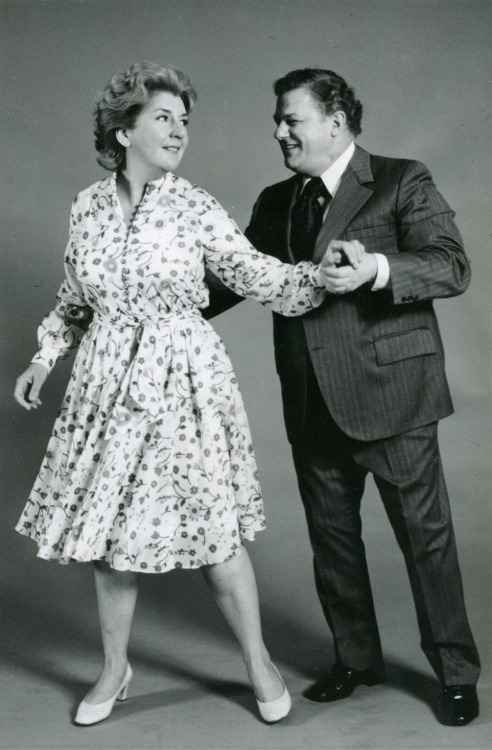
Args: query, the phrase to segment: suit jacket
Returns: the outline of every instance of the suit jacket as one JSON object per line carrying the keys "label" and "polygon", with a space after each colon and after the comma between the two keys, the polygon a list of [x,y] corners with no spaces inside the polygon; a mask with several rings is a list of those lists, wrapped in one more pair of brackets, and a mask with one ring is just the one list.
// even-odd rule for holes
{"label": "suit jacket", "polygon": [[[386,254],[390,268],[390,286],[384,290],[373,293],[368,285],[346,295],[328,295],[322,306],[301,318],[287,318],[274,314],[275,360],[281,382],[285,420],[290,441],[300,435],[305,416],[307,357],[311,359],[322,394],[335,423],[349,436],[367,441],[402,433],[449,415],[453,408],[444,369],[443,345],[432,303],[433,298],[453,296],[464,292],[470,282],[470,268],[451,209],[437,190],[426,167],[418,162],[371,155],[357,146],[317,238],[313,261],[320,262],[330,239],[359,240],[368,251]],[[295,176],[265,189],[258,198],[246,235],[257,248],[286,262],[294,262],[289,245],[289,220],[291,207],[299,187],[299,177]]]}

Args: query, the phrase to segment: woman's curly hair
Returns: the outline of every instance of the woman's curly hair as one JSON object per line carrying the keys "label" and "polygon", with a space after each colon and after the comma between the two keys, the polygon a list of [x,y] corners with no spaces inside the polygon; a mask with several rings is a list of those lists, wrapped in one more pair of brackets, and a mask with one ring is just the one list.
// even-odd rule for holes
{"label": "woman's curly hair", "polygon": [[95,146],[98,153],[97,160],[101,166],[112,171],[125,167],[126,149],[117,141],[116,134],[118,130],[134,127],[137,117],[156,92],[165,91],[181,98],[189,115],[197,99],[197,95],[187,75],[174,66],[163,66],[150,62],[138,62],[123,72],[115,73],[96,102],[94,117],[94,126]]}

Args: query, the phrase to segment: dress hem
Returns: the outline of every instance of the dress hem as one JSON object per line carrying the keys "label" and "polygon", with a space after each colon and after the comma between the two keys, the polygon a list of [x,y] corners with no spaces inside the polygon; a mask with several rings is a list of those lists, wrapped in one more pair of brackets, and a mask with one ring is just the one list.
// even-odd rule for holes
{"label": "dress hem", "polygon": [[[174,564],[166,566],[151,566],[147,564],[143,567],[130,566],[128,567],[116,567],[112,565],[110,559],[104,556],[85,559],[74,557],[51,556],[44,554],[39,544],[34,536],[24,529],[14,528],[18,533],[34,542],[38,547],[37,557],[48,562],[56,562],[61,565],[67,565],[72,562],[79,563],[84,563],[105,562],[114,570],[120,572],[129,572],[153,574],[161,574],[177,570],[195,570],[212,565],[220,564],[234,558],[240,553],[245,541],[251,542],[255,541],[256,533],[263,531],[265,527],[255,529],[250,538],[243,538],[234,551],[228,556],[208,561],[200,561],[200,564],[192,565],[178,561]],[[157,567],[161,569],[156,570]]]}

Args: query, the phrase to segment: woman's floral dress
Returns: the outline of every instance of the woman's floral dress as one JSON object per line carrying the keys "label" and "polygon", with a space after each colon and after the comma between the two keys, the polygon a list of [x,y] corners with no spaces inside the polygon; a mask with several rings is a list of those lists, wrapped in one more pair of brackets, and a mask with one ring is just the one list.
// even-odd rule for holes
{"label": "woman's floral dress", "polygon": [[[218,335],[199,312],[208,305],[208,290],[204,282],[205,264],[233,290],[287,315],[299,315],[319,305],[325,296],[317,267],[305,262],[292,267],[253,249],[221,206],[207,192],[168,172],[164,177],[149,184],[129,228],[125,224],[116,191],[115,176],[104,179],[77,195],[72,208],[70,238],[65,256],[66,276],[58,294],[56,308],[45,318],[39,330],[40,350],[33,360],[51,369],[57,360],[79,346],[67,391],[36,483],[16,529],[37,541],[40,557],[61,562],[104,560],[117,570],[163,572],[177,567],[190,568],[221,562],[238,553],[242,538],[252,540],[265,523],[256,464],[246,415],[231,362]],[[65,322],[64,313],[70,304],[90,305],[95,314],[86,334]]]}

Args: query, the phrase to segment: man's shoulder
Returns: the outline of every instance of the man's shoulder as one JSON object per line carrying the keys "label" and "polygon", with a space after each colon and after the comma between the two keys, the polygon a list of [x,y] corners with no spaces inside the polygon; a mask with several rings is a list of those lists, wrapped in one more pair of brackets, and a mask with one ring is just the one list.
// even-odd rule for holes
{"label": "man's shoulder", "polygon": [[[421,172],[428,172],[427,168],[423,163],[416,159],[399,157],[394,157],[370,153],[359,147],[355,155],[365,156],[369,162],[371,171],[375,179],[382,178],[387,178],[392,175],[397,178],[406,173]],[[357,163],[353,159],[351,164]]]}
{"label": "man's shoulder", "polygon": [[299,178],[296,174],[287,179],[270,185],[264,188],[259,195],[258,201],[280,200],[283,198],[290,198],[296,186]]}

